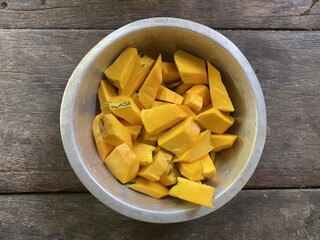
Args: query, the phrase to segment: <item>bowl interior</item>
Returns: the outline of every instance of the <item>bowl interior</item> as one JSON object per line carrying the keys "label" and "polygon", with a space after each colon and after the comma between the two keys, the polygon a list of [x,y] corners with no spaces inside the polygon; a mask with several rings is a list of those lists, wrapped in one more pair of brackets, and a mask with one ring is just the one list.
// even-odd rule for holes
{"label": "bowl interior", "polygon": [[99,187],[101,192],[99,199],[111,207],[113,201],[117,201],[126,206],[130,206],[130,211],[141,210],[146,213],[159,212],[168,214],[173,213],[189,213],[179,220],[185,220],[192,219],[215,210],[202,207],[173,198],[167,198],[159,200],[141,194],[127,188],[118,182],[110,173],[99,158],[95,146],[91,130],[91,124],[96,114],[97,100],[97,90],[105,69],[126,47],[131,46],[137,47],[141,51],[155,58],[161,53],[164,61],[172,60],[173,53],[178,49],[182,49],[210,62],[219,69],[235,108],[235,112],[231,114],[236,118],[236,122],[227,132],[238,135],[238,139],[233,147],[218,154],[215,161],[218,176],[206,183],[216,187],[214,205],[219,207],[226,202],[224,195],[232,185],[237,184],[240,190],[245,183],[239,177],[247,164],[254,146],[257,132],[257,108],[251,84],[241,66],[223,46],[200,34],[190,30],[173,27],[155,27],[147,29],[141,29],[118,38],[116,42],[105,44],[99,51],[98,57],[92,61],[87,63],[84,73],[79,80],[79,89],[76,95],[73,107],[72,119],[75,144],[85,167],[90,176]]}

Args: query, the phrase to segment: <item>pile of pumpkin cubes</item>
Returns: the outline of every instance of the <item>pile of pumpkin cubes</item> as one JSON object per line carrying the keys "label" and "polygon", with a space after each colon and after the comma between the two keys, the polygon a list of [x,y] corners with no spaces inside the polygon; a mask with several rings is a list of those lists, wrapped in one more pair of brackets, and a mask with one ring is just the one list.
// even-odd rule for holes
{"label": "pile of pumpkin cubes", "polygon": [[214,187],[205,184],[206,180],[213,178],[216,174],[214,163],[215,152],[232,147],[238,136],[224,133],[236,120],[230,115],[234,108],[221,78],[220,72],[208,62],[182,50],[178,50],[174,53],[173,62],[163,62],[160,54],[157,59],[153,59],[145,54],[139,54],[137,48],[127,47],[105,71],[106,79],[101,80],[98,92],[101,112],[95,118],[92,124],[93,133],[99,156],[113,175],[122,183],[130,188],[155,198],[161,198],[169,195],[208,207],[212,207]]}

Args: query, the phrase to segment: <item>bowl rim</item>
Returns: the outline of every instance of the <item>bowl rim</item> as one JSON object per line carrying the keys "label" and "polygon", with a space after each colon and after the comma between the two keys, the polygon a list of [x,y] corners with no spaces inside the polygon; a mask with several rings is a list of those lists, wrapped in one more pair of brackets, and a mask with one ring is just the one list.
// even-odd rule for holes
{"label": "bowl rim", "polygon": [[[61,103],[60,116],[60,129],[63,146],[70,164],[77,176],[86,188],[98,199],[108,207],[128,217],[141,221],[157,223],[171,223],[188,221],[194,219],[204,216],[218,209],[228,202],[241,190],[251,177],[259,162],[263,151],[266,137],[266,108],[263,93],[259,82],[254,71],[246,58],[234,43],[218,32],[204,25],[185,19],[165,17],[157,17],[139,20],[128,24],[116,30],[105,37],[88,52],[80,62],[70,77],[65,89]],[[242,171],[231,185],[222,193],[220,198],[215,199],[215,208],[198,207],[189,209],[167,212],[159,212],[142,209],[121,201],[105,191],[89,172],[82,161],[80,152],[75,148],[76,144],[75,136],[73,132],[73,111],[70,111],[75,102],[75,98],[81,82],[79,81],[87,70],[91,64],[101,53],[101,49],[105,48],[113,42],[129,34],[148,28],[158,28],[163,27],[178,28],[191,31],[206,37],[216,42],[222,47],[238,62],[248,79],[252,89],[256,105],[257,127],[255,142],[249,159]]]}

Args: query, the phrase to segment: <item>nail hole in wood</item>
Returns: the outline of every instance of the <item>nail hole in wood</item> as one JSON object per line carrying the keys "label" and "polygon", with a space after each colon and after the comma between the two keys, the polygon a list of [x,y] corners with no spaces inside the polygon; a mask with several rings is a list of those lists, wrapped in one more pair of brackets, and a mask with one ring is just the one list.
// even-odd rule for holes
{"label": "nail hole in wood", "polygon": [[6,9],[8,5],[6,2],[1,2],[0,5],[1,10],[2,9]]}

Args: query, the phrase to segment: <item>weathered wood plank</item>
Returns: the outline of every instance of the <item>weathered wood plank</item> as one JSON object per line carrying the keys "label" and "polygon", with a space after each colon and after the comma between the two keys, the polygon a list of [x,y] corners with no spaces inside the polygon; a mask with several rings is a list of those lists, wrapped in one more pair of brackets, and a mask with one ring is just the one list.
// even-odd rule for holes
{"label": "weathered wood plank", "polygon": [[213,213],[199,219],[189,222],[173,224],[153,224],[141,222],[127,218],[111,210],[96,200],[92,195],[84,193],[80,194],[36,194],[0,195],[0,232],[3,239],[108,239],[112,240],[127,239],[187,239],[232,239],[236,240],[251,239],[281,239],[285,240],[314,239],[320,239],[320,189],[311,190],[243,190],[230,202],[222,208]]}
{"label": "weathered wood plank", "polygon": [[[64,88],[74,68],[87,51],[110,31],[82,30],[55,31],[39,30],[0,30],[0,100],[0,154],[1,158],[0,179],[0,192],[80,191],[85,190],[74,174],[65,156],[60,139],[59,126],[59,109]],[[268,118],[268,134],[265,149],[259,165],[247,188],[271,187],[291,187],[320,186],[320,123],[319,117],[320,107],[319,102],[320,80],[320,31],[307,32],[237,31],[221,31],[236,43],[248,58],[257,73],[265,95]]]}
{"label": "weathered wood plank", "polygon": [[51,28],[104,29],[114,29],[135,20],[151,17],[157,17],[161,16],[185,18],[199,22],[218,29],[320,29],[320,5],[318,0],[287,0],[283,1],[275,0],[268,1],[256,0],[247,1],[217,0],[192,0],[160,1],[156,0],[146,1],[127,0],[123,1],[113,0],[80,0],[68,0],[64,1],[54,0],[49,1],[43,0],[31,0],[25,1],[13,0],[3,1],[0,5],[0,28]]}
{"label": "weathered wood plank", "polygon": [[320,186],[319,178],[320,174],[320,120],[319,116],[320,86],[320,32],[312,33],[301,33],[285,32],[279,33],[269,32],[227,31],[223,33],[238,45],[251,63],[256,72],[263,90],[267,107],[267,119],[268,123],[266,144],[262,159],[254,175],[248,184],[249,187],[266,187],[275,186],[286,187],[297,186],[301,187],[310,186]]}
{"label": "weathered wood plank", "polygon": [[[84,55],[92,46],[108,32],[82,32],[74,31],[70,32],[40,31],[1,31],[0,59],[0,125],[0,147],[1,164],[0,171],[0,192],[15,192],[66,191],[81,191],[85,189],[75,175],[66,158],[61,141],[59,125],[59,114],[61,100],[66,83],[73,70]],[[64,42],[70,46],[75,45],[82,46],[80,51],[73,48],[65,49]]]}

